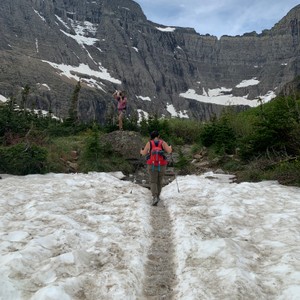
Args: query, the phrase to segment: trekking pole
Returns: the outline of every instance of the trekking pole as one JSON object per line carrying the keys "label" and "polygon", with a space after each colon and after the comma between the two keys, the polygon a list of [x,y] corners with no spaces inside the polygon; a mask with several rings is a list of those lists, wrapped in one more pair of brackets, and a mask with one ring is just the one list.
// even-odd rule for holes
{"label": "trekking pole", "polygon": [[[174,169],[174,175],[177,186],[178,193],[180,193],[179,186],[177,178],[175,171]],[[173,157],[171,152],[171,161],[174,167],[174,162]]]}

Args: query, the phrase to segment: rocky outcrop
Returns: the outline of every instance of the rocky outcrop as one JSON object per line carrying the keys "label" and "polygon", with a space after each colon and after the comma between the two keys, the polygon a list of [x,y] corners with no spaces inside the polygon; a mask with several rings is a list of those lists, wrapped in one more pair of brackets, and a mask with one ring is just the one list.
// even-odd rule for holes
{"label": "rocky outcrop", "polygon": [[141,159],[140,154],[140,150],[144,145],[141,135],[139,133],[132,131],[113,131],[113,132],[106,134],[101,137],[101,142],[110,144],[114,152],[118,153],[123,157],[128,160],[139,160]]}
{"label": "rocky outcrop", "polygon": [[269,98],[279,93],[283,86],[300,74],[299,61],[300,4],[293,9],[270,30],[266,30],[261,34],[247,33],[242,36],[224,36],[220,38],[208,35],[200,35],[190,28],[168,28],[147,20],[138,4],[130,0],[2,0],[0,8],[0,95],[7,97],[14,96],[19,97],[23,87],[27,84],[31,87],[26,106],[50,111],[60,118],[67,115],[72,93],[78,80],[82,82],[79,100],[79,116],[82,121],[95,120],[103,123],[109,114],[116,110],[111,95],[115,89],[126,90],[129,101],[128,113],[140,117],[149,114],[195,118],[201,120],[206,120],[215,115],[219,115],[226,104],[240,104],[235,107],[239,110],[256,103],[259,98]]}
{"label": "rocky outcrop", "polygon": [[290,82],[285,85],[284,86],[281,91],[280,95],[285,96],[290,96],[299,97],[300,95],[300,76],[299,76],[294,79],[294,80]]}

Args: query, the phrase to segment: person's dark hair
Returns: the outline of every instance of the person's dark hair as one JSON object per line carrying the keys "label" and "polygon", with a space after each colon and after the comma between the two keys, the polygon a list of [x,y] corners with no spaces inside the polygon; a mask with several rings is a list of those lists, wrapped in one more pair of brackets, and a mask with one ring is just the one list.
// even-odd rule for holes
{"label": "person's dark hair", "polygon": [[123,98],[126,96],[126,91],[119,91],[119,96]]}
{"label": "person's dark hair", "polygon": [[150,135],[151,139],[154,139],[155,137],[159,137],[159,132],[155,130],[156,131],[152,131]]}

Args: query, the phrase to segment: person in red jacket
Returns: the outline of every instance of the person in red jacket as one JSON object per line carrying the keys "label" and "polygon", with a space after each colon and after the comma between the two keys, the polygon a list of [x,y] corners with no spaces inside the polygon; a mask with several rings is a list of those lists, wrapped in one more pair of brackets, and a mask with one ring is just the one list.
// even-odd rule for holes
{"label": "person in red jacket", "polygon": [[125,96],[125,92],[123,91],[116,91],[113,93],[113,97],[118,101],[118,107],[117,105],[118,111],[118,118],[119,124],[118,122],[119,130],[123,130],[123,120],[126,110],[127,101],[127,97]]}
{"label": "person in red jacket", "polygon": [[162,189],[164,175],[166,170],[167,162],[166,158],[164,153],[171,153],[173,148],[160,138],[158,131],[153,131],[150,135],[151,140],[147,142],[144,148],[140,150],[140,154],[144,156],[147,155],[147,160],[148,170],[150,182],[150,186],[153,199],[152,200],[152,205],[155,206],[157,205],[160,199],[159,197]]}

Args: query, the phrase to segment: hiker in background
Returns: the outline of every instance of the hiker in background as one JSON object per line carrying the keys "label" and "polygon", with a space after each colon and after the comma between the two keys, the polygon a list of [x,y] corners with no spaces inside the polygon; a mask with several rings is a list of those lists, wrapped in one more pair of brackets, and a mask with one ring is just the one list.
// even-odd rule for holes
{"label": "hiker in background", "polygon": [[166,156],[165,158],[164,152],[168,153],[172,153],[172,147],[170,146],[164,141],[160,137],[158,131],[153,131],[150,135],[151,140],[146,143],[145,147],[140,150],[140,154],[144,156],[147,155],[147,161],[148,169],[150,184],[151,191],[153,199],[152,200],[152,205],[155,206],[157,205],[160,199],[159,197],[162,189],[163,182],[163,178],[166,171],[167,161]]}
{"label": "hiker in background", "polygon": [[118,118],[119,124],[118,122],[119,130],[123,130],[123,120],[126,110],[127,101],[127,97],[125,95],[125,91],[120,91],[116,90],[113,94],[114,100],[115,98],[118,102],[118,107],[117,105],[118,113]]}

